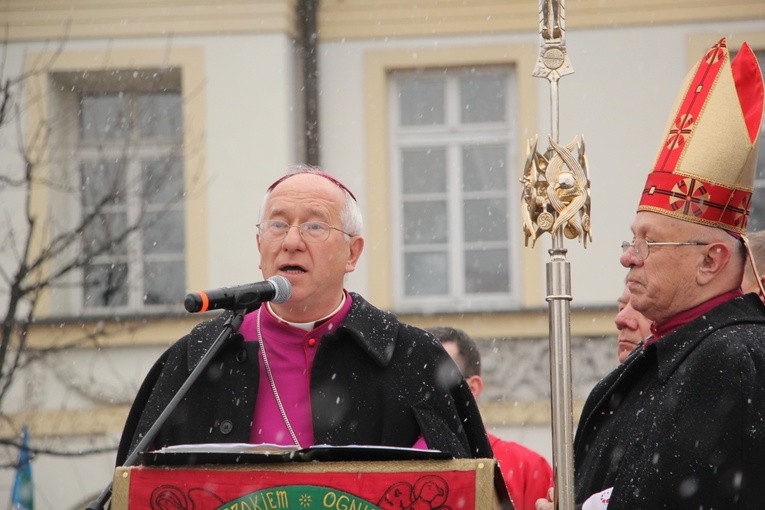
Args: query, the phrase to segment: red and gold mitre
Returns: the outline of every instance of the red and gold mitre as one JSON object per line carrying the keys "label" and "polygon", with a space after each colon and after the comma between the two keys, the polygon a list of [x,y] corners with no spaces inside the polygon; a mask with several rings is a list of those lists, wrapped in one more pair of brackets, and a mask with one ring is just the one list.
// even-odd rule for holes
{"label": "red and gold mitre", "polygon": [[721,228],[734,233],[745,234],[747,225],[757,160],[758,139],[763,113],[763,78],[755,56],[746,42],[731,62],[726,42],[724,38],[707,52],[699,63],[686,77],[674,107],[656,162],[643,190],[637,211],[650,211],[693,222]]}

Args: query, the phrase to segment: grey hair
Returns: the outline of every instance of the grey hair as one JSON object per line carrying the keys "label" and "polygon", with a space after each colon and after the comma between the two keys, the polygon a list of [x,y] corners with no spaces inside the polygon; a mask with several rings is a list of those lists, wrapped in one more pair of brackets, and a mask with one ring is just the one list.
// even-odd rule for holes
{"label": "grey hair", "polygon": [[[346,240],[350,240],[350,236],[360,235],[363,230],[363,217],[359,205],[353,196],[339,183],[338,188],[344,193],[344,207],[340,214],[340,217]],[[291,175],[307,173],[324,176],[327,172],[318,167],[300,164],[290,168],[286,175]],[[262,219],[265,211],[265,205],[274,187],[270,187],[266,192],[263,198],[259,214],[259,223]]]}

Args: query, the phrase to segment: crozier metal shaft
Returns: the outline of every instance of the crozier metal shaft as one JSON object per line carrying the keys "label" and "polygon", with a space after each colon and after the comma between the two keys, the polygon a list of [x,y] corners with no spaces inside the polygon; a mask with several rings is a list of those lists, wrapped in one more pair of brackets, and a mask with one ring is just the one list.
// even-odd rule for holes
{"label": "crozier metal shaft", "polygon": [[570,265],[565,259],[566,251],[563,247],[562,232],[553,235],[553,247],[549,252],[552,258],[547,264],[547,296],[549,315],[552,435],[553,439],[553,463],[555,480],[556,508],[570,510],[574,509],[573,434],[573,407],[571,383],[570,326],[570,303],[571,299],[570,280]]}

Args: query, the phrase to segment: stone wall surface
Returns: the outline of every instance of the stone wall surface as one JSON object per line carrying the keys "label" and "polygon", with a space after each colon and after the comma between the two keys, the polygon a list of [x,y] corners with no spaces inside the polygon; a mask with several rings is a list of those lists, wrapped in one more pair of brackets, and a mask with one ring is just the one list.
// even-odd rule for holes
{"label": "stone wall surface", "polygon": [[[485,385],[481,398],[481,402],[529,402],[550,399],[550,366],[549,343],[547,338],[503,339],[477,339],[482,359],[482,375]],[[597,382],[617,365],[616,346],[616,335],[597,338],[577,337],[571,339],[572,375],[572,392],[574,400],[584,400]]]}

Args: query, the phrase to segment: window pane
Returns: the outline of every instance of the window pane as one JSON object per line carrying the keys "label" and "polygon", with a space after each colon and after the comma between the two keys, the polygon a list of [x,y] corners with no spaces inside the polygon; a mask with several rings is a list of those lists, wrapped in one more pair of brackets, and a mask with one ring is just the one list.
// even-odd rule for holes
{"label": "window pane", "polygon": [[100,265],[92,265],[85,268],[84,285],[84,305],[90,307],[122,306],[128,303],[127,264],[102,264]]}
{"label": "window pane", "polygon": [[169,158],[162,160],[146,160],[142,161],[142,168],[144,203],[156,205],[167,205],[180,202],[183,196],[183,167],[181,159]]}
{"label": "window pane", "polygon": [[505,121],[506,89],[507,91],[506,78],[502,76],[473,76],[460,79],[461,123],[500,122]]}
{"label": "window pane", "polygon": [[401,153],[403,178],[402,179],[402,193],[423,193],[446,192],[446,152],[444,148],[433,147],[431,148],[405,149]]}
{"label": "window pane", "polygon": [[185,295],[186,283],[185,285],[184,264],[181,262],[150,262],[145,265],[144,272],[144,283],[145,293],[144,300],[145,304],[168,304],[181,303]]}
{"label": "window pane", "polygon": [[80,99],[80,137],[84,140],[120,139],[127,137],[129,132],[128,98],[120,92],[116,94],[101,94],[83,95]]}
{"label": "window pane", "polygon": [[127,225],[126,214],[122,212],[115,213],[104,213],[93,219],[93,221],[86,226],[82,235],[83,239],[83,250],[87,256],[116,256],[127,254],[127,242],[126,231]]}
{"label": "window pane", "polygon": [[[182,95],[176,88],[158,84],[156,89],[146,90],[151,77],[141,78],[142,71],[130,72],[133,81],[124,83],[127,88],[140,81],[142,91],[126,89],[118,93],[78,92],[80,123],[78,146],[74,152],[80,156],[82,217],[86,219],[90,216],[94,219],[82,232],[83,251],[90,259],[83,272],[84,308],[119,306],[140,306],[178,303],[175,286],[182,294],[184,287],[185,259],[184,166],[182,149],[183,135],[183,112]],[[119,81],[110,74],[108,86],[117,85]],[[107,141],[96,146],[92,141]]]}
{"label": "window pane", "polygon": [[[510,241],[518,227],[517,195],[513,192],[516,172],[512,146],[514,105],[507,106],[514,97],[515,78],[509,66],[491,66],[410,71],[395,71],[389,89],[397,94],[391,105],[391,152],[397,173],[391,199],[398,212],[394,238],[396,291],[393,305],[407,312],[435,309],[446,311],[510,308],[518,305],[517,278],[509,273]],[[467,251],[470,261],[464,260]]]}
{"label": "window pane", "polygon": [[143,94],[138,98],[139,116],[139,131],[142,138],[153,137],[166,137],[180,140],[183,134],[182,107],[181,97],[179,93],[155,93],[151,94]]}
{"label": "window pane", "polygon": [[508,251],[504,249],[497,250],[469,250],[465,252],[465,277],[466,293],[470,294],[491,293],[503,293],[509,291]]}
{"label": "window pane", "polygon": [[479,146],[464,146],[462,152],[463,186],[465,191],[478,191],[507,190],[506,156],[507,152],[506,145],[481,145]]}
{"label": "window pane", "polygon": [[144,255],[156,254],[183,253],[185,247],[184,236],[183,212],[175,211],[169,211],[158,213],[147,213],[144,217],[144,227],[143,232],[144,236],[143,245]]}
{"label": "window pane", "polygon": [[448,295],[448,254],[443,252],[432,252],[430,253],[410,253],[405,256],[404,286],[406,295],[410,296],[427,295]]}
{"label": "window pane", "polygon": [[404,243],[408,245],[413,244],[436,243],[448,242],[448,230],[447,209],[446,202],[442,201],[419,201],[417,202],[408,202],[404,204]]}
{"label": "window pane", "polygon": [[420,79],[401,80],[400,89],[400,99],[399,103],[401,124],[405,126],[430,125],[440,125],[445,123],[445,82],[441,79]]}
{"label": "window pane", "polygon": [[120,159],[109,161],[83,161],[80,166],[82,204],[86,207],[94,207],[100,204],[105,204],[104,200],[109,199],[108,204],[124,204],[126,199],[125,195],[126,183],[124,167],[124,162]]}
{"label": "window pane", "polygon": [[508,238],[507,225],[507,204],[505,200],[501,199],[473,199],[464,201],[463,214],[466,242],[491,241],[506,241]]}

